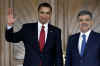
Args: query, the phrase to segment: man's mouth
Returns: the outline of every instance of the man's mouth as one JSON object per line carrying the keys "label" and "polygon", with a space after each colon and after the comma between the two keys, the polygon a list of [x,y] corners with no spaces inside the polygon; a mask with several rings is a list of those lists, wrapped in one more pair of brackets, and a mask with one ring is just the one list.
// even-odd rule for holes
{"label": "man's mouth", "polygon": [[81,26],[86,27],[89,25],[85,23],[84,23],[82,24],[81,25]]}

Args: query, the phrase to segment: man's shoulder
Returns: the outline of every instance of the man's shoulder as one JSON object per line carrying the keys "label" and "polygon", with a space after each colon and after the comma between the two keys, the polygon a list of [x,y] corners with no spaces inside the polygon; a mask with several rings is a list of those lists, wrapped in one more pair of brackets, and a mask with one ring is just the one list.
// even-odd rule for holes
{"label": "man's shoulder", "polygon": [[70,37],[75,37],[80,35],[80,32],[72,34],[71,33]]}
{"label": "man's shoulder", "polygon": [[49,24],[50,29],[54,30],[55,31],[61,31],[61,29],[59,27]]}
{"label": "man's shoulder", "polygon": [[37,24],[37,23],[26,23],[21,26],[24,28],[33,28],[38,25]]}
{"label": "man's shoulder", "polygon": [[93,35],[98,38],[100,38],[100,33],[95,31],[92,31]]}
{"label": "man's shoulder", "polygon": [[33,23],[26,23],[22,25],[24,26],[32,26],[37,24],[37,22]]}

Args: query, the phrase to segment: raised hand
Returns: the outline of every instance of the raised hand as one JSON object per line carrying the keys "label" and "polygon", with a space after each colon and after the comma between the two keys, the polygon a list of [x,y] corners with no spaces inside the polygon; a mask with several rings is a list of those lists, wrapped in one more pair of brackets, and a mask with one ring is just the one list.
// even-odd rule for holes
{"label": "raised hand", "polygon": [[13,12],[13,8],[9,8],[8,11],[8,26],[12,26],[16,20],[14,17]]}

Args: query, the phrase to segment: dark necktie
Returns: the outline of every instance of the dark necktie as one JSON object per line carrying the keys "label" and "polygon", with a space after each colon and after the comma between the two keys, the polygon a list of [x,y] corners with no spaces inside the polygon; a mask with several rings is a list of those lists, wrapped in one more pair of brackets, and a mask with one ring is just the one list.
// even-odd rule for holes
{"label": "dark necktie", "polygon": [[83,56],[86,43],[86,35],[84,34],[83,33],[82,38],[83,38],[81,47],[81,51],[80,56]]}
{"label": "dark necktie", "polygon": [[42,52],[44,47],[45,41],[45,33],[44,28],[46,27],[42,26],[40,34],[39,42],[40,48],[41,53]]}

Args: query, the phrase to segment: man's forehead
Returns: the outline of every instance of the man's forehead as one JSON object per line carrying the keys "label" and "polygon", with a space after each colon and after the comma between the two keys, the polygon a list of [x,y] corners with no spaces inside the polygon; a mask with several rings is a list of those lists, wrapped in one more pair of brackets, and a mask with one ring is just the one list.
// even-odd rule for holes
{"label": "man's forehead", "polygon": [[40,12],[50,12],[50,9],[48,8],[43,8],[45,7],[41,8],[40,7]]}
{"label": "man's forehead", "polygon": [[80,18],[92,18],[88,15],[82,15],[80,16],[78,17]]}

